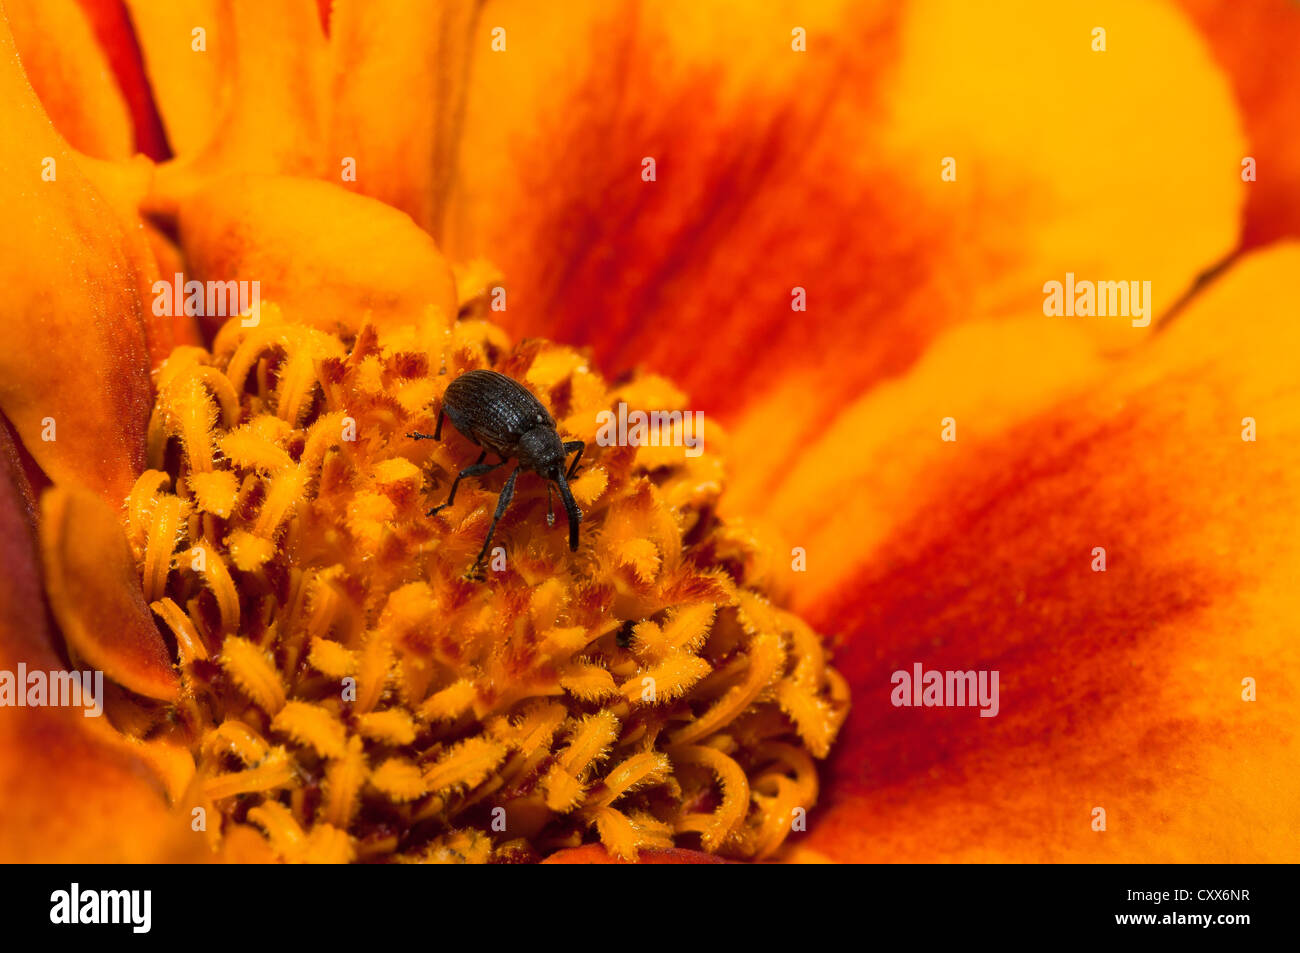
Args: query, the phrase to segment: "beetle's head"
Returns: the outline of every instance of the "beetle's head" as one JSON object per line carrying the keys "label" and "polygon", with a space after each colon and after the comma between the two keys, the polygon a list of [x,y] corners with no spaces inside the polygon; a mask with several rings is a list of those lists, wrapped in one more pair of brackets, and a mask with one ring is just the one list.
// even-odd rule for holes
{"label": "beetle's head", "polygon": [[554,480],[557,472],[562,471],[565,465],[565,453],[559,435],[553,427],[539,425],[526,432],[519,440],[517,451],[517,457],[521,465],[536,472],[546,478]]}

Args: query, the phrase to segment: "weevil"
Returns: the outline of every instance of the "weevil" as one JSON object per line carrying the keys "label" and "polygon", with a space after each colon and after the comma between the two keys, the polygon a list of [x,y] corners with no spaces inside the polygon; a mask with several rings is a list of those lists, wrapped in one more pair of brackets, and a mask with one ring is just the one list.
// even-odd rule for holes
{"label": "weevil", "polygon": [[[534,395],[511,377],[492,370],[471,370],[455,378],[446,389],[433,436],[415,431],[408,434],[411,438],[440,440],[444,419],[449,419],[458,432],[483,449],[475,463],[460,471],[454,480],[447,501],[427,511],[430,517],[453,504],[458,486],[463,478],[483,476],[512,460],[518,463],[505,481],[485,540],[472,568],[477,569],[489,549],[497,524],[513,498],[517,478],[523,469],[535,472],[547,481],[548,508],[547,523],[554,526],[555,518],[550,484],[557,484],[568,519],[570,551],[577,550],[579,526],[583,516],[573,497],[568,481],[574,476],[586,445],[583,440],[561,441],[554,418]],[[489,451],[501,458],[495,463],[484,463]],[[576,450],[576,455],[566,471],[567,456]]]}

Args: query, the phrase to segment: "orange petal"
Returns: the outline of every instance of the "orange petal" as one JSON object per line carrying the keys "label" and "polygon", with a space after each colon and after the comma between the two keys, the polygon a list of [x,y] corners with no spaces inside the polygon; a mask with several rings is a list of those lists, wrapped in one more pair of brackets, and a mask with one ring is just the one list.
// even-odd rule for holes
{"label": "orange petal", "polygon": [[[220,129],[223,101],[223,70],[228,68],[234,52],[228,50],[230,24],[224,16],[219,0],[173,0],[167,3],[157,3],[150,0],[127,0],[131,23],[141,51],[146,71],[173,153],[185,156],[197,154]],[[203,52],[194,49],[197,39],[194,30],[203,30]]]}
{"label": "orange petal", "polygon": [[[1105,364],[1082,326],[1040,316],[1011,321],[966,323],[941,335],[905,376],[880,385],[828,415],[797,448],[787,448],[779,431],[802,406],[796,391],[783,390],[751,407],[731,435],[732,444],[749,448],[743,456],[732,453],[728,458],[742,460],[722,502],[724,513],[764,527],[778,550],[801,546],[807,556],[797,571],[787,562],[781,583],[808,606],[850,584],[865,555],[884,545],[905,521],[923,518],[933,501],[915,491],[918,485],[951,467],[954,447],[992,438],[1019,425],[1102,375]],[[941,441],[944,421],[955,420],[957,444]]]}
{"label": "orange petal", "polygon": [[[168,265],[174,265],[176,260],[168,239],[157,227],[141,218],[139,211],[151,186],[154,170],[152,163],[141,155],[130,161],[114,162],[80,158],[81,168],[115,212],[123,230],[123,251],[129,257],[137,282],[137,292],[141,301],[154,302],[154,284],[166,273],[168,282],[180,267],[173,267],[165,273],[160,267],[155,249],[167,256]],[[158,314],[153,306],[142,308],[145,334],[151,367],[157,368],[177,346],[201,344],[196,317],[184,314]]]}
{"label": "orange petal", "polygon": [[41,497],[41,544],[50,603],[72,654],[104,673],[106,677],[146,697],[171,701],[177,698],[180,684],[169,651],[157,629],[143,596],[135,563],[117,515],[95,495],[79,489],[54,486]]}
{"label": "orange petal", "polygon": [[145,763],[103,718],[84,718],[80,712],[65,708],[26,708],[0,722],[0,856],[4,863],[93,863],[192,862],[206,858],[196,834],[190,833],[189,811],[169,810],[162,787]]}
{"label": "orange petal", "polygon": [[[6,708],[0,722],[0,859],[4,862],[131,862],[179,859],[173,851],[186,847],[175,816],[166,809],[162,788],[138,757],[113,736],[104,718],[85,718],[80,711],[67,708]],[[57,671],[66,669],[50,642],[37,565],[30,496],[17,461],[17,450],[0,420],[0,670],[14,673],[21,662],[31,671]]]}
{"label": "orange petal", "polygon": [[[714,855],[682,849],[658,849],[646,848],[639,851],[638,864],[719,864],[728,862]],[[543,859],[542,864],[615,864],[624,862],[610,856],[600,844],[590,844],[579,847],[560,850]]]}
{"label": "orange petal", "polygon": [[[838,593],[797,597],[815,624],[845,634],[835,662],[853,689],[854,706],[824,780],[825,799],[811,814],[807,847],[838,860],[1295,862],[1300,856],[1300,645],[1294,637],[1300,541],[1294,530],[1300,496],[1300,407],[1294,390],[1300,246],[1293,244],[1246,257],[1200,295],[1166,332],[1000,434],[959,416],[956,442],[906,485],[882,490],[871,503],[876,524]],[[999,712],[984,718],[972,707],[894,707],[892,675],[916,664],[932,670],[999,671]],[[902,441],[875,462],[883,470],[913,449]],[[1095,808],[1105,810],[1106,830],[1093,830]],[[858,521],[846,518],[836,532],[855,534]],[[1105,571],[1096,571],[1099,546],[1105,550]]]}
{"label": "orange petal", "polygon": [[430,237],[401,212],[328,183],[282,176],[241,176],[220,180],[194,194],[182,207],[180,219],[181,243],[197,279],[260,281],[260,298],[280,305],[288,317],[333,330],[340,325],[356,329],[370,310],[377,325],[394,320],[415,321],[431,306],[449,318],[456,313],[456,292],[451,270]]}
{"label": "orange petal", "polygon": [[287,0],[277,3],[249,3],[221,0],[160,4],[134,1],[129,3],[145,55],[146,64],[177,158],[159,168],[158,196],[168,211],[189,192],[215,176],[243,172],[281,172],[309,175],[322,174],[326,136],[328,52],[317,8],[313,0]]}
{"label": "orange petal", "polygon": [[481,0],[462,0],[433,4],[412,4],[396,0],[336,0],[331,13],[330,42],[334,81],[329,174],[337,177],[348,158],[355,162],[355,180],[344,180],[346,186],[404,211],[435,238],[440,234],[442,207],[455,172],[455,151],[463,118],[465,81],[471,64],[470,48]]}
{"label": "orange petal", "polygon": [[[159,270],[151,244],[161,239],[141,220],[138,210],[153,181],[153,165],[139,155],[133,160],[121,159],[130,153],[131,128],[123,107],[115,111],[98,102],[101,96],[118,96],[114,78],[99,53],[88,12],[70,0],[39,4],[24,0],[8,6],[16,38],[28,75],[60,130],[72,128],[71,142],[89,155],[77,157],[79,167],[114,210],[125,234],[124,249],[137,276],[140,299],[150,301]],[[157,366],[177,345],[198,343],[197,325],[191,316],[158,317],[149,309],[145,310],[146,332],[152,365]],[[112,124],[115,137],[124,140],[117,148],[108,148],[109,132],[85,127],[92,123]],[[112,24],[107,4],[90,4],[106,28]],[[69,66],[67,62],[95,65],[93,76]],[[120,136],[116,136],[118,123],[124,128]]]}
{"label": "orange petal", "polygon": [[[828,4],[812,13],[753,3],[702,25],[698,4],[582,5],[563,23],[535,4],[491,3],[481,17],[456,197],[448,217],[448,246],[459,256],[488,255],[505,273],[510,306],[497,317],[515,331],[589,345],[607,373],[642,363],[679,381],[704,410],[731,416],[788,383],[786,414],[768,437],[782,442],[785,458],[845,400],[907,369],[939,332],[974,317],[1014,314],[1042,305],[1042,284],[1067,272],[1151,280],[1157,313],[1174,303],[1200,272],[1233,249],[1244,186],[1235,173],[1241,145],[1228,87],[1190,25],[1162,4],[972,4],[963,0],[896,5]],[[1096,322],[1088,328],[1116,349],[1131,346],[1149,332],[1118,322]],[[1089,50],[1095,15],[1123,38],[1104,55]],[[807,53],[792,51],[791,29],[807,26]],[[946,155],[957,158],[957,181],[940,178]],[[505,29],[507,51],[491,52],[492,29]],[[807,290],[807,312],[791,310],[793,289]],[[655,182],[643,181],[645,159],[655,159]]]}
{"label": "orange petal", "polygon": [[89,19],[74,0],[6,0],[4,7],[26,74],[55,126],[74,148],[100,158],[122,158],[131,154],[135,142],[130,114],[108,61],[97,40]]}
{"label": "orange petal", "polygon": [[1255,159],[1257,179],[1249,184],[1242,245],[1248,249],[1278,238],[1300,236],[1300,137],[1295,134],[1296,117],[1300,115],[1300,75],[1294,67],[1296,51],[1300,49],[1300,6],[1291,0],[1255,0],[1245,3],[1234,0],[1180,0],[1181,6],[1192,16],[1231,81],[1244,121],[1249,145],[1242,153]]}
{"label": "orange petal", "polygon": [[21,226],[0,230],[0,281],[7,290],[1,312],[8,333],[0,358],[0,408],[13,423],[27,450],[55,481],[82,481],[116,505],[126,496],[144,461],[145,431],[151,402],[138,273],[125,249],[127,238],[108,204],[79,169],[75,157],[48,122],[21,71],[10,35],[0,22],[0,101],[3,105],[5,133],[0,139],[0,187],[7,216]]}
{"label": "orange petal", "polygon": [[36,507],[31,486],[24,474],[19,453],[4,420],[0,416],[0,586],[3,597],[0,601],[0,631],[6,640],[0,644],[7,655],[18,655],[46,665],[58,661],[50,646],[42,598],[35,539]]}

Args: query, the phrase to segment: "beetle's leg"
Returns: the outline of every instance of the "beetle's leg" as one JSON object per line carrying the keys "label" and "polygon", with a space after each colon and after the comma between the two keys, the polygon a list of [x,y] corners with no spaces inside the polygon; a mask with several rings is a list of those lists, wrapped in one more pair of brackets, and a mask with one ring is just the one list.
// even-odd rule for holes
{"label": "beetle's leg", "polygon": [[560,493],[565,506],[569,527],[569,542],[571,551],[576,551],[578,544],[578,528],[583,516],[574,499],[566,478],[563,472],[557,472],[557,481]]}
{"label": "beetle's leg", "polygon": [[488,451],[484,450],[473,465],[467,467],[459,473],[453,483],[448,500],[444,503],[428,511],[427,516],[433,516],[441,510],[453,504],[458,486],[462,479],[468,477],[481,476],[502,465],[503,461],[493,464],[484,464],[483,461]]}
{"label": "beetle's leg", "polygon": [[[406,435],[413,439],[431,439],[440,440],[444,412],[440,409],[435,429],[435,433],[431,435],[416,431],[410,432]],[[480,456],[480,463],[482,458]]]}
{"label": "beetle's leg", "polygon": [[553,489],[550,480],[546,482],[548,498],[548,510],[546,519],[548,527],[554,526],[555,518],[553,504],[553,498],[552,493]]}
{"label": "beetle's leg", "polygon": [[507,479],[499,497],[492,521],[482,548],[473,565],[478,566],[482,561],[488,550],[498,522],[507,508],[513,497],[517,477],[523,467],[516,467]]}
{"label": "beetle's leg", "polygon": [[572,479],[577,469],[580,460],[585,449],[585,442],[580,440],[576,440],[563,443],[563,448],[566,455],[576,449],[577,453],[565,476],[569,479]]}

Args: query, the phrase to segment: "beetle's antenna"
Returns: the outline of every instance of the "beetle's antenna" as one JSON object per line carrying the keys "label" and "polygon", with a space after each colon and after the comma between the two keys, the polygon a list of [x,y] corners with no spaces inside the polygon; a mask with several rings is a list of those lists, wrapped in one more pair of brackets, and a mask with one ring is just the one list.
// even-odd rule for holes
{"label": "beetle's antenna", "polygon": [[555,517],[553,505],[553,487],[548,479],[546,483],[548,499],[548,510],[546,519],[548,527],[553,526],[555,521]]}
{"label": "beetle's antenna", "polygon": [[569,528],[569,542],[571,551],[576,551],[578,547],[578,536],[579,524],[583,518],[583,514],[576,504],[562,468],[556,470],[556,480],[568,518]]}

